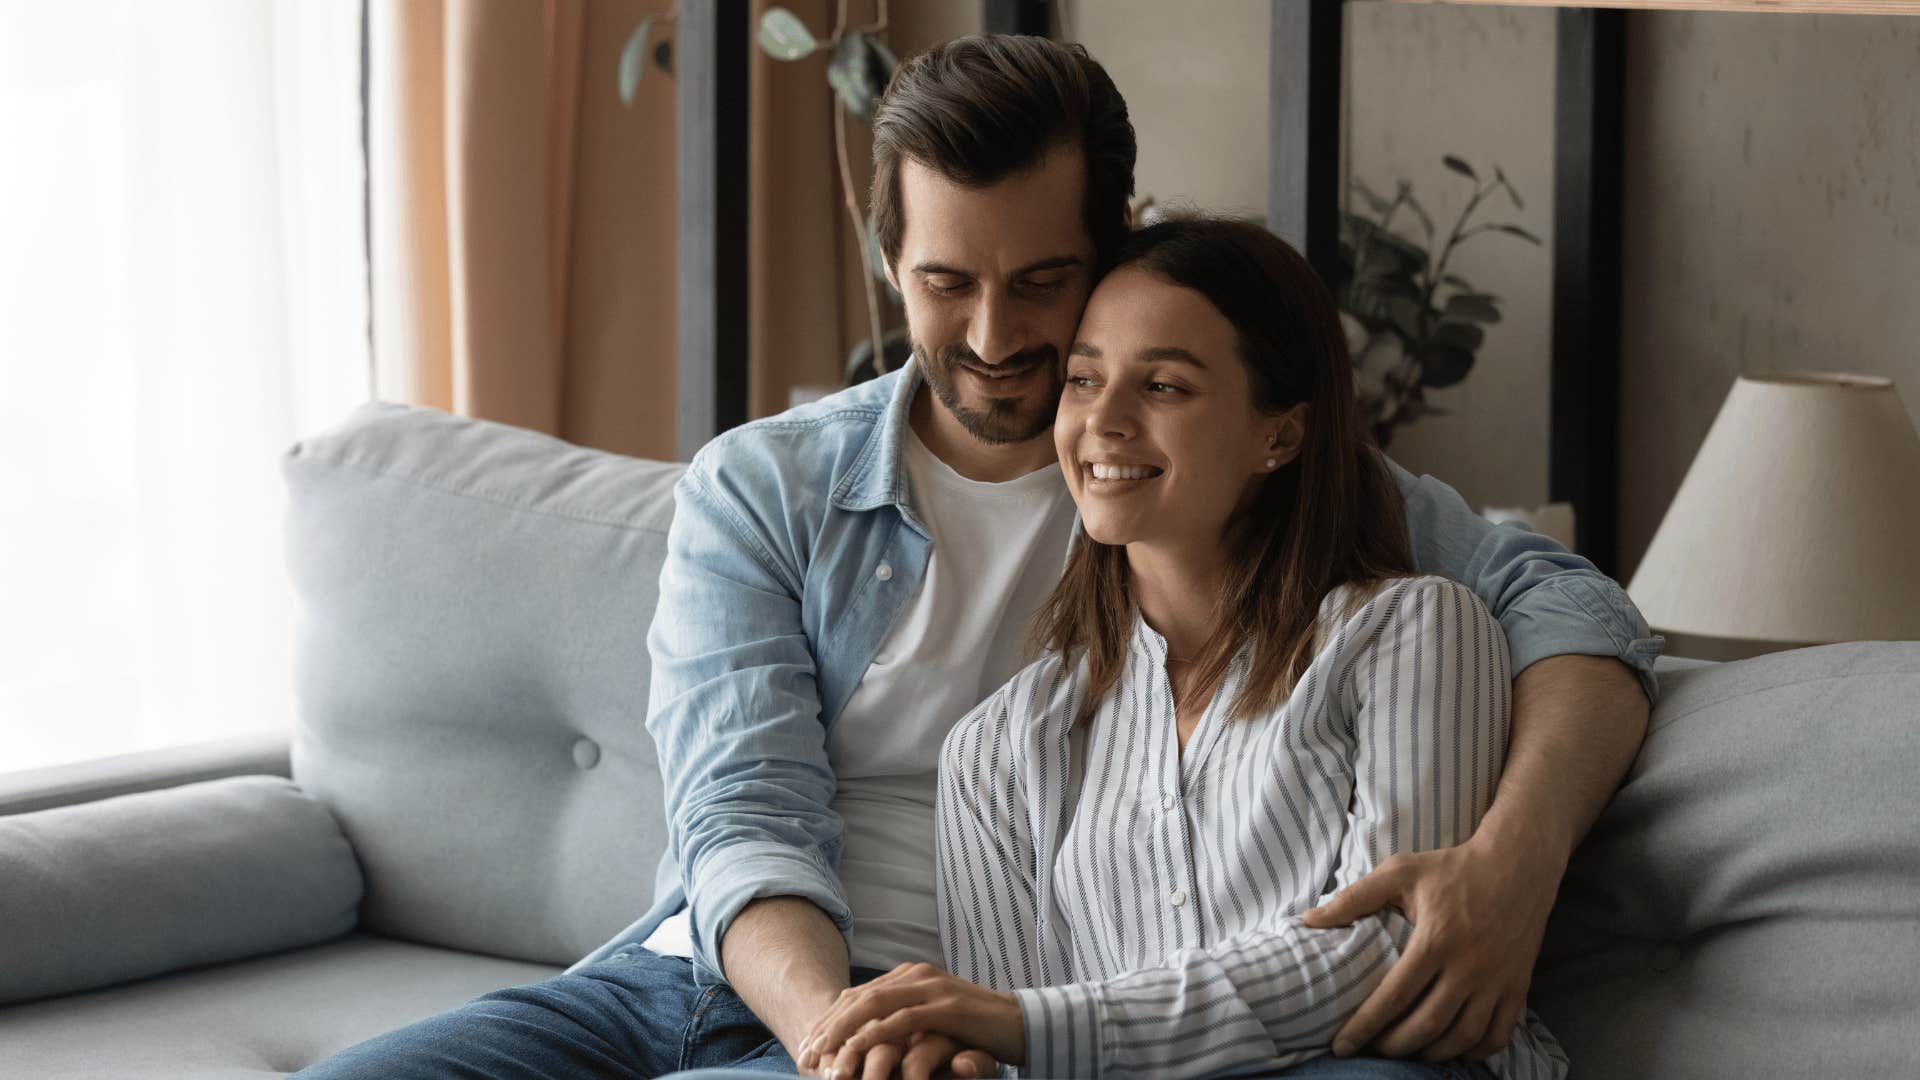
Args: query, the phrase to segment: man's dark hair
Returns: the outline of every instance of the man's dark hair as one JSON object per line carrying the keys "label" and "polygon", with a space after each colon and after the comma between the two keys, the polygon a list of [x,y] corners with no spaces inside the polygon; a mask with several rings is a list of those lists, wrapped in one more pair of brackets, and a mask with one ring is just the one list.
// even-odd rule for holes
{"label": "man's dark hair", "polygon": [[1048,152],[1059,146],[1078,146],[1086,166],[1083,221],[1103,265],[1117,252],[1127,233],[1127,203],[1133,192],[1136,140],[1124,100],[1103,67],[1081,46],[1032,36],[978,35],[950,40],[904,62],[896,71],[875,113],[871,201],[879,244],[889,263],[897,263],[905,229],[900,182],[901,163],[909,158],[961,185],[983,188],[1038,164]]}

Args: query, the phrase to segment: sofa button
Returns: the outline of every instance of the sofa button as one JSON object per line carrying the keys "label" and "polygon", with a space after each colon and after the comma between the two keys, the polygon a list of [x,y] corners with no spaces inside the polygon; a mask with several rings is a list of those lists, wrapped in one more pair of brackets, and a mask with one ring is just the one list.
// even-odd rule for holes
{"label": "sofa button", "polygon": [[879,580],[883,582],[890,580],[893,573],[891,566],[887,562],[882,562],[876,568],[873,575]]}
{"label": "sofa button", "polygon": [[572,756],[575,763],[582,770],[592,769],[600,762],[601,751],[596,742],[589,738],[583,737],[576,740],[572,747]]}

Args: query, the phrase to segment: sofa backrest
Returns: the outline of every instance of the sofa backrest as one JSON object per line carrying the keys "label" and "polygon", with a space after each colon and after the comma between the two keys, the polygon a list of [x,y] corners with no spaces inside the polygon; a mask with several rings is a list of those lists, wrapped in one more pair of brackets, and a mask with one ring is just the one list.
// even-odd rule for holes
{"label": "sofa backrest", "polygon": [[1571,1054],[1575,1076],[1704,1078],[1801,1075],[1912,1076],[1920,1046],[1920,644],[1858,643],[1798,650],[1737,662],[1662,671],[1662,693],[1644,746],[1623,787],[1570,864],[1534,980],[1531,1003]]}
{"label": "sofa backrest", "polygon": [[664,837],[661,789],[653,746],[644,728],[649,666],[646,645],[679,466],[595,452],[524,430],[396,405],[370,403],[329,432],[287,452],[289,570],[303,608],[297,648],[298,723],[292,762],[295,781],[333,809],[361,861],[367,884],[361,927],[397,938],[520,959],[566,964],[596,947],[647,910]]}

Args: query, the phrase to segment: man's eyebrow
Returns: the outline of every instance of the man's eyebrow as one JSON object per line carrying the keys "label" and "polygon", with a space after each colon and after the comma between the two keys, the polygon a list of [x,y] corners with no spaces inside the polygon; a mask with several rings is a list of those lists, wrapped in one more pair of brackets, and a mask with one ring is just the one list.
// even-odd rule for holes
{"label": "man's eyebrow", "polygon": [[[1078,266],[1083,264],[1083,260],[1078,256],[1070,255],[1061,255],[1037,261],[1015,270],[1013,276],[1020,277],[1035,273]],[[912,269],[913,273],[950,275],[962,277],[972,277],[976,276],[973,272],[943,263],[928,261],[916,264]]]}

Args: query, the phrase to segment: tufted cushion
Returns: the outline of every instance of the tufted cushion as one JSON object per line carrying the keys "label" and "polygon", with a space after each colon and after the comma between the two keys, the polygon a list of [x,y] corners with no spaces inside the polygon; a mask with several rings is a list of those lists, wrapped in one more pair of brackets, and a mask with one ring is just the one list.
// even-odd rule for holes
{"label": "tufted cushion", "polygon": [[654,866],[664,846],[661,790],[653,748],[644,728],[648,675],[646,643],[679,467],[596,452],[523,430],[395,405],[371,403],[328,434],[295,445],[286,456],[290,574],[303,605],[297,652],[298,725],[292,761],[295,780],[334,810],[366,872],[362,927],[401,939],[551,964],[571,962],[628,924],[649,905]]}
{"label": "tufted cushion", "polygon": [[1920,643],[1861,643],[1800,650],[1733,663],[1661,672],[1663,692],[1645,745],[1623,788],[1570,865],[1534,984],[1532,1004],[1567,1047],[1578,1076],[1729,1078],[1762,1075],[1909,1076],[1920,1048],[1914,1018],[1920,1015],[1920,682]]}

